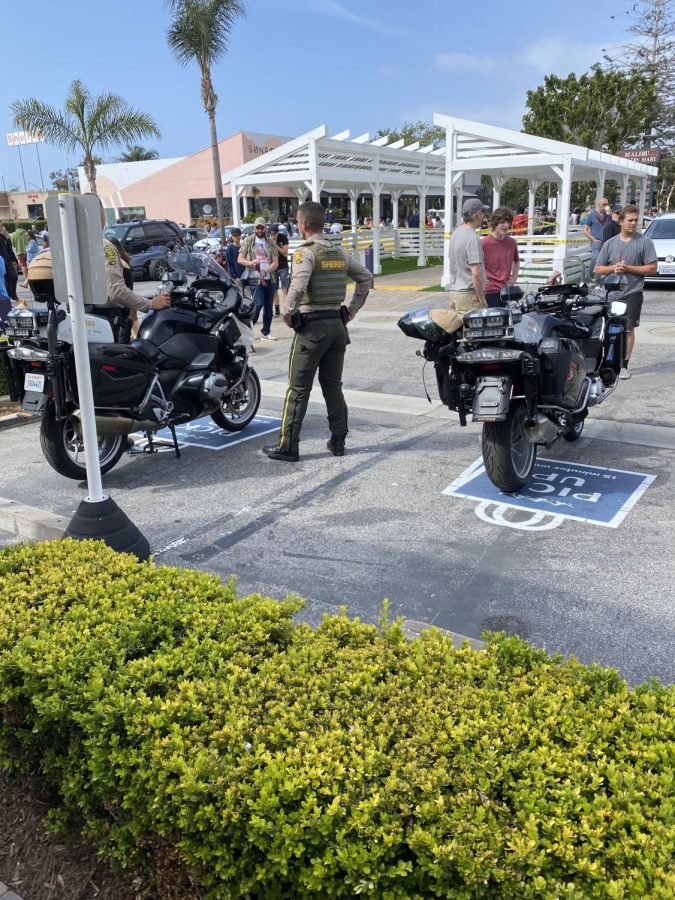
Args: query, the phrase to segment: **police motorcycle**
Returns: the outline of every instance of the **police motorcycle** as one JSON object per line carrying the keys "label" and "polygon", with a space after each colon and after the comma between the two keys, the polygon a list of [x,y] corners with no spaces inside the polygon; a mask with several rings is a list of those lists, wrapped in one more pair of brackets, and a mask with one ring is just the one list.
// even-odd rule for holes
{"label": "police motorcycle", "polygon": [[[208,414],[221,429],[234,432],[246,428],[254,418],[260,402],[260,382],[247,357],[255,339],[250,324],[255,308],[222,268],[208,256],[181,251],[170,255],[172,270],[165,274],[157,292],[171,294],[171,307],[145,314],[137,338],[128,344],[114,343],[109,321],[94,314],[84,317],[87,331],[101,472],[109,472],[124,454],[131,433],[146,432],[148,452],[154,450],[153,436],[162,429],[170,429],[176,456],[180,456],[175,427]],[[41,415],[40,439],[43,453],[52,467],[67,478],[85,479],[86,473],[70,317],[66,307],[55,296],[50,260],[49,271],[28,274],[35,302],[32,308],[15,308],[8,316],[5,330],[11,344],[2,355],[12,398],[20,401],[23,412]],[[198,263],[201,272],[190,285],[181,265]]]}
{"label": "police motorcycle", "polygon": [[549,447],[560,438],[572,443],[580,439],[589,408],[605,401],[614,390],[625,358],[627,327],[625,318],[626,302],[611,299],[612,293],[626,288],[626,279],[610,275],[605,281],[605,290],[565,284],[544,286],[526,296],[515,286],[502,289],[503,307],[475,309],[465,314],[462,319],[446,310],[421,309],[404,315],[397,323],[405,335],[425,340],[424,350],[417,353],[434,364],[441,401],[458,414],[460,426],[466,426],[468,416],[482,424],[482,455],[488,477],[502,492],[513,493],[526,485],[533,471],[538,446]]}

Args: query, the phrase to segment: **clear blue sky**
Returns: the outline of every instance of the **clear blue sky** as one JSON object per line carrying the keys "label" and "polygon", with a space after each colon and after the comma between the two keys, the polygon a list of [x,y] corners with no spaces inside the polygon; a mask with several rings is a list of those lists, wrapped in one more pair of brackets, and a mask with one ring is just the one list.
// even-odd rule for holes
{"label": "clear blue sky", "polygon": [[[580,73],[601,58],[601,49],[625,40],[628,21],[622,13],[632,0],[567,0],[565,4],[543,0],[479,0],[473,3],[446,0],[243,0],[249,14],[235,25],[228,54],[213,73],[219,100],[217,119],[220,136],[241,130],[294,136],[325,122],[334,133],[349,127],[354,135],[431,117],[434,111],[520,129],[527,90],[540,84],[546,74]],[[134,107],[154,115],[162,133],[162,140],[144,142],[164,156],[187,155],[209,144],[208,122],[201,106],[197,67],[179,68],[164,41],[170,15],[161,0],[30,0],[29,5],[13,4],[2,18],[3,76],[0,104],[4,125],[0,147],[0,173],[6,186],[22,186],[16,148],[7,147],[5,132],[13,129],[9,103],[33,96],[61,107],[71,80],[80,79],[95,93],[115,91]],[[64,167],[63,153],[42,143],[40,150],[46,183],[49,170]],[[40,184],[34,147],[22,149],[29,191]]]}

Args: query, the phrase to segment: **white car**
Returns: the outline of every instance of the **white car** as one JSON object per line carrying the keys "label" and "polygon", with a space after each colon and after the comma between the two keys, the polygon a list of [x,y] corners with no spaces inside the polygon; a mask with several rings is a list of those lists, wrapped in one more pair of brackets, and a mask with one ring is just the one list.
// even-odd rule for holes
{"label": "white car", "polygon": [[658,263],[658,272],[653,275],[646,276],[644,281],[654,283],[675,282],[675,213],[668,213],[655,218],[644,232],[645,236],[650,238],[653,242],[656,250]]}

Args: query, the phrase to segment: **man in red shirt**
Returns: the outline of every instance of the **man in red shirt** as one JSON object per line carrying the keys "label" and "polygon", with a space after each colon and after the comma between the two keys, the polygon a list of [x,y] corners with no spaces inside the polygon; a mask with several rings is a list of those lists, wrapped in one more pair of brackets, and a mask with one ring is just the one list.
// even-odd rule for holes
{"label": "man in red shirt", "polygon": [[492,233],[484,238],[482,242],[486,275],[485,297],[488,307],[497,307],[501,305],[500,294],[501,288],[516,283],[520,265],[517,242],[509,234],[513,218],[511,210],[505,207],[500,207],[492,213],[491,224]]}

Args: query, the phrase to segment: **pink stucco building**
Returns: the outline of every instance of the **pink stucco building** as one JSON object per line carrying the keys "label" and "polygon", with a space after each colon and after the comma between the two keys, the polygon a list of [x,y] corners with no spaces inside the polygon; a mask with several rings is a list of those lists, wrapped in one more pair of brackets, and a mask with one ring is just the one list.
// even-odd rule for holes
{"label": "pink stucco building", "polygon": [[[214,177],[211,150],[210,146],[188,156],[151,160],[139,162],[102,164],[97,167],[97,190],[111,222],[119,218],[166,218],[185,224],[202,215],[215,215]],[[286,142],[289,138],[273,135],[239,131],[219,142],[226,219],[232,217],[231,193],[227,175],[229,171]],[[291,189],[272,185],[263,185],[257,202],[269,207],[282,218],[288,215],[295,195]],[[81,189],[84,193],[90,189],[84,171],[81,167],[79,173]],[[251,208],[252,189],[248,189],[242,204]]]}

